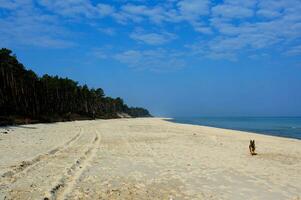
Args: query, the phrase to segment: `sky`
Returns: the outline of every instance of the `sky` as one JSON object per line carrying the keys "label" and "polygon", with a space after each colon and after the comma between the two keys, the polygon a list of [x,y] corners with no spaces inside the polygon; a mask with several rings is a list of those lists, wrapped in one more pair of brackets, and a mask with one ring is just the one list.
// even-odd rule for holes
{"label": "sky", "polygon": [[122,97],[128,105],[146,107],[153,115],[170,117],[191,116],[301,116],[301,0],[164,0],[13,0],[0,0],[0,47],[10,48],[27,68],[33,70],[40,75],[47,74],[68,77],[91,87],[102,87],[108,96]]}

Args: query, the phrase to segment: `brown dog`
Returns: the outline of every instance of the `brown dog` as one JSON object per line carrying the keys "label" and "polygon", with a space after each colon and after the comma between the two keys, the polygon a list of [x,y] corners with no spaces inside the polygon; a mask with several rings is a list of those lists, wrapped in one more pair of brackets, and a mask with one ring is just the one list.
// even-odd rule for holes
{"label": "brown dog", "polygon": [[251,156],[256,155],[255,150],[256,149],[255,144],[255,140],[250,140],[249,148],[250,152],[250,154],[253,155]]}

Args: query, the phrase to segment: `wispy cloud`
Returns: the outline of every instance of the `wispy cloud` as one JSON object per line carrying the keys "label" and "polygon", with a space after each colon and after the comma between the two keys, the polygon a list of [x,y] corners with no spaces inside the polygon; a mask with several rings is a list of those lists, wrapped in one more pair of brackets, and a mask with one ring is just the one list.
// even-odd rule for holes
{"label": "wispy cloud", "polygon": [[[219,2],[207,0],[178,0],[156,1],[134,0],[95,1],[89,0],[70,0],[66,1],[56,0],[38,0],[34,2],[30,0],[0,0],[0,27],[0,37],[2,44],[13,42],[19,45],[30,45],[55,48],[67,48],[76,45],[76,40],[69,35],[86,34],[81,30],[68,29],[69,24],[83,24],[98,32],[101,37],[103,33],[116,38],[121,34],[125,35],[123,40],[132,39],[126,42],[133,42],[116,56],[110,56],[106,58],[117,59],[128,66],[137,66],[141,64],[147,68],[151,66],[171,66],[174,62],[176,66],[181,66],[184,62],[180,57],[174,56],[174,52],[189,53],[197,58],[238,60],[241,53],[254,57],[269,48],[273,51],[277,51],[282,55],[298,55],[301,38],[301,0],[226,0]],[[180,41],[174,51],[171,46],[171,41]],[[106,54],[106,49],[102,49],[100,58]],[[159,62],[159,60],[166,60],[167,57],[170,61]],[[106,45],[104,40],[100,45]],[[123,33],[116,30],[125,30]],[[97,48],[96,45],[90,48]],[[132,50],[137,48],[142,50]]]}
{"label": "wispy cloud", "polygon": [[137,70],[147,70],[159,72],[166,71],[174,70],[182,68],[186,65],[186,63],[182,56],[178,52],[174,52],[158,48],[160,49],[148,50],[129,50],[118,53],[113,57],[120,62],[128,65],[133,68]]}
{"label": "wispy cloud", "polygon": [[87,17],[91,16],[93,11],[93,7],[89,2],[89,1],[82,0],[70,1],[50,0],[38,0],[37,3],[41,6],[48,10],[53,12],[54,13],[59,14],[63,16],[73,16],[82,15],[86,17]]}
{"label": "wispy cloud", "polygon": [[101,17],[108,16],[109,16],[115,13],[116,12],[114,7],[106,4],[97,4],[96,9],[97,15],[98,13]]}
{"label": "wispy cloud", "polygon": [[66,39],[69,31],[61,26],[57,17],[53,15],[45,14],[39,10],[35,8],[31,2],[32,1],[24,1],[11,1],[8,8],[7,3],[5,9],[7,9],[7,15],[0,18],[0,38],[4,45],[8,45],[12,42],[18,45],[38,46],[42,47],[55,48],[63,48],[70,47],[75,45],[75,43]]}
{"label": "wispy cloud", "polygon": [[191,21],[198,21],[201,16],[204,16],[209,14],[209,5],[211,3],[207,0],[201,0],[203,1],[195,0],[182,0],[177,3],[178,8],[182,18]]}
{"label": "wispy cloud", "polygon": [[172,40],[176,39],[176,35],[168,32],[156,33],[146,33],[145,31],[137,30],[131,34],[130,37],[135,40],[143,42],[150,45],[161,45],[171,41]]}
{"label": "wispy cloud", "polygon": [[98,28],[99,31],[107,35],[114,36],[116,33],[115,29],[111,28]]}
{"label": "wispy cloud", "polygon": [[239,18],[245,18],[252,17],[254,14],[254,6],[256,5],[256,1],[254,0],[227,0],[222,4],[217,5],[213,7],[212,6],[212,10],[213,16],[216,16],[228,19]]}
{"label": "wispy cloud", "polygon": [[89,56],[92,56],[97,58],[98,59],[107,59],[111,57],[109,56],[113,54],[108,54],[107,49],[112,49],[108,46],[101,48],[93,48],[89,54]]}
{"label": "wispy cloud", "polygon": [[285,52],[285,55],[296,56],[301,56],[301,45],[297,45],[299,46],[294,46],[289,49],[289,50]]}
{"label": "wispy cloud", "polygon": [[126,4],[126,5],[120,7],[120,12],[114,14],[113,17],[122,22],[129,20],[136,22],[141,22],[145,19],[147,19],[155,23],[162,23],[160,22],[164,21],[165,17],[164,11],[166,11],[161,7],[157,6],[153,7],[149,7],[142,5]]}

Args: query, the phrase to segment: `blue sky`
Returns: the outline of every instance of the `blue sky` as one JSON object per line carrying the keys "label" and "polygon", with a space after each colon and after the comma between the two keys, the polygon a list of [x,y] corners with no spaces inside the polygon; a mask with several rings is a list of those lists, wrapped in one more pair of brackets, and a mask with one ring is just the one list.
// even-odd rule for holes
{"label": "blue sky", "polygon": [[26,66],[41,75],[45,73],[53,75],[67,76],[91,87],[102,87],[108,96],[121,96],[128,104],[146,107],[155,115],[170,116],[290,116],[301,116],[301,0],[226,0],[222,1],[198,0],[160,0],[156,1],[138,0],[63,0],[0,0],[0,46],[12,49]]}

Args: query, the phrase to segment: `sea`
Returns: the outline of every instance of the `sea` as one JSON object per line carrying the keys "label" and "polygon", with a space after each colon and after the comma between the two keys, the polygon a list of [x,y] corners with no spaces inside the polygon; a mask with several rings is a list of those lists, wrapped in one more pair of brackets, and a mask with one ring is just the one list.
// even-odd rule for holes
{"label": "sea", "polygon": [[277,136],[290,138],[301,139],[301,117],[178,117],[170,120],[174,122],[188,124],[209,126],[213,127],[251,132],[268,135]]}

